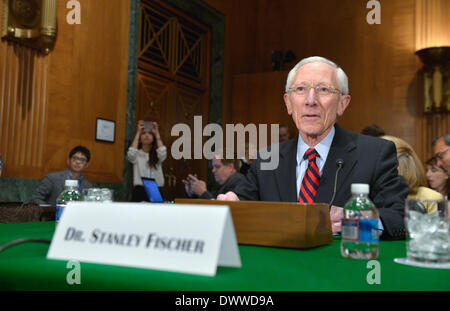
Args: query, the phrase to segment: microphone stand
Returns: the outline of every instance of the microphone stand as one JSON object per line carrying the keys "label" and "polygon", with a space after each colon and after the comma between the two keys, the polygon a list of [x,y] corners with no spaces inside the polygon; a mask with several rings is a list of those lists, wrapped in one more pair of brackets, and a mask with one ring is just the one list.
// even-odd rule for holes
{"label": "microphone stand", "polygon": [[337,171],[336,171],[334,183],[334,188],[332,198],[329,204],[329,207],[330,209],[334,201],[336,195],[337,189],[337,184],[338,174],[342,168],[344,164],[344,162],[342,159],[338,159],[337,161],[336,159],[336,164],[338,167]]}

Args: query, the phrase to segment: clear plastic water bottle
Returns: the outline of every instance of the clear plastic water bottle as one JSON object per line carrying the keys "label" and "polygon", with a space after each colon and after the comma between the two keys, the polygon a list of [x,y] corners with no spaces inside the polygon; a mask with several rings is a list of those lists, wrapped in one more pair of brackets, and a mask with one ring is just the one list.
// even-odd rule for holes
{"label": "clear plastic water bottle", "polygon": [[359,259],[374,259],[378,258],[379,250],[378,246],[380,230],[379,229],[379,215],[375,206],[368,196],[369,192],[369,184],[351,184],[352,197],[344,206],[342,223],[341,244],[341,254],[343,257]]}
{"label": "clear plastic water bottle", "polygon": [[56,203],[56,221],[59,221],[66,206],[69,201],[76,201],[80,200],[81,196],[79,191],[78,190],[78,181],[76,180],[65,180],[65,188],[57,198]]}

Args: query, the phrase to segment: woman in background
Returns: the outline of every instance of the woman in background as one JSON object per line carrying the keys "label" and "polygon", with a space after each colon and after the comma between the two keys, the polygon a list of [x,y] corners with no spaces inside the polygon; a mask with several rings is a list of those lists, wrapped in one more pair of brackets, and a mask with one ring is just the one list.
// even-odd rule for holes
{"label": "woman in background", "polygon": [[448,195],[450,188],[450,180],[448,175],[441,168],[437,166],[436,158],[432,157],[426,163],[427,170],[426,172],[426,176],[429,187],[437,191],[443,195],[445,199],[449,200]]}
{"label": "woman in background", "polygon": [[162,167],[162,162],[167,158],[167,149],[164,145],[161,139],[157,122],[145,122],[139,119],[135,137],[127,152],[127,160],[133,164],[133,189],[131,201],[134,202],[149,201],[147,194],[142,182],[141,177],[154,178],[158,186],[159,187],[163,187],[165,182]]}
{"label": "woman in background", "polygon": [[[406,199],[440,200],[444,198],[439,192],[427,187],[427,182],[424,168],[418,156],[411,146],[407,142],[400,138],[387,135],[385,135],[380,137],[382,138],[394,142],[397,150],[397,156],[399,164],[398,169],[399,176],[402,176],[410,188],[410,192]],[[430,205],[430,207],[426,206],[428,214],[436,211],[436,205]]]}

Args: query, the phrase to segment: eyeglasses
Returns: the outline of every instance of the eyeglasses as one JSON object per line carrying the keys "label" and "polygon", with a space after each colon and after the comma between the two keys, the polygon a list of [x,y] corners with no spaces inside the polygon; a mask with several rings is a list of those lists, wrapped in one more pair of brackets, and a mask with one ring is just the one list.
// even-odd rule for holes
{"label": "eyeglasses", "polygon": [[86,158],[82,158],[77,156],[72,156],[72,161],[81,161],[79,162],[83,163],[87,162],[87,159]]}
{"label": "eyeglasses", "polygon": [[289,90],[290,92],[294,92],[295,94],[300,96],[304,96],[309,93],[310,89],[313,88],[315,92],[316,95],[323,96],[328,96],[334,93],[342,94],[340,93],[342,92],[338,89],[324,84],[320,84],[313,87],[308,85],[301,84],[290,88]]}
{"label": "eyeglasses", "polygon": [[442,160],[443,158],[443,157],[450,148],[447,148],[445,151],[439,152],[435,155],[435,159],[438,160]]}

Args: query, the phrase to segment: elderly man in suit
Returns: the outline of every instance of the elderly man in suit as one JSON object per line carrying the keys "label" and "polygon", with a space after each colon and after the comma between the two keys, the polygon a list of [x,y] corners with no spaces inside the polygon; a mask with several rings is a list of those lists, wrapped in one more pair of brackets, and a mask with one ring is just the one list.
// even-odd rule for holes
{"label": "elderly man in suit", "polygon": [[[343,70],[334,63],[322,57],[310,57],[300,61],[288,74],[284,98],[288,114],[292,116],[298,130],[298,136],[279,145],[279,166],[273,170],[261,170],[261,163],[265,161],[260,157],[253,161],[245,182],[236,191],[217,196],[217,200],[253,200],[310,203],[314,202],[331,204],[330,213],[333,233],[341,231],[342,208],[351,196],[351,183],[367,183],[370,187],[370,197],[378,209],[381,221],[382,239],[405,239],[404,214],[404,203],[409,190],[408,186],[398,174],[397,169],[398,164],[395,147],[392,142],[347,131],[337,124],[337,118],[343,115],[350,102],[348,79]],[[336,176],[338,176],[335,196],[332,203]],[[335,175],[339,167],[339,175]]]}
{"label": "elderly man in suit", "polygon": [[78,188],[80,192],[83,189],[92,187],[91,183],[84,178],[82,174],[83,170],[88,167],[90,159],[90,152],[86,147],[80,146],[75,146],[70,152],[67,161],[68,169],[58,172],[50,173],[43,179],[32,197],[31,202],[38,204],[49,204],[56,207],[56,200],[59,194],[64,190],[65,184],[65,180],[71,179],[78,180]]}

